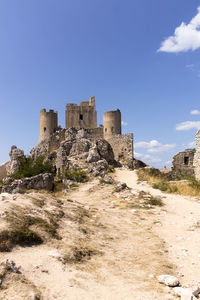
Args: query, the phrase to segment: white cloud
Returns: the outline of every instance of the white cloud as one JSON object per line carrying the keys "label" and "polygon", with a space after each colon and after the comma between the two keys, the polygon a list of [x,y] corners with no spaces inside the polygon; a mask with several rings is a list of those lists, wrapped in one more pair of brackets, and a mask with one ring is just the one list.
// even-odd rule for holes
{"label": "white cloud", "polygon": [[164,152],[176,147],[176,144],[162,144],[157,141],[157,140],[153,140],[149,142],[139,142],[135,144],[135,148],[142,148],[147,149],[147,152],[152,153]]}
{"label": "white cloud", "polygon": [[198,110],[193,110],[189,113],[192,115],[200,115],[200,111]]}
{"label": "white cloud", "polygon": [[193,65],[195,64],[189,64],[185,66],[187,68],[193,70],[195,66]]}
{"label": "white cloud", "polygon": [[151,156],[147,154],[143,154],[135,152],[134,151],[134,156],[136,159],[148,161],[146,162],[151,163],[158,163],[162,161],[160,158],[156,158]]}
{"label": "white cloud", "polygon": [[158,50],[158,52],[169,52],[173,53],[184,52],[191,50],[195,50],[199,48],[200,48],[200,7],[198,7],[198,12],[196,16],[191,20],[189,24],[185,24],[183,21],[180,26],[176,28],[173,36],[170,36],[161,43],[161,47]]}
{"label": "white cloud", "polygon": [[189,130],[194,129],[198,129],[196,130],[200,129],[200,121],[185,121],[187,122],[183,122],[179,124],[176,126],[176,130],[181,131]]}
{"label": "white cloud", "polygon": [[128,123],[122,120],[121,124],[123,125],[121,126],[127,126],[128,124]]}

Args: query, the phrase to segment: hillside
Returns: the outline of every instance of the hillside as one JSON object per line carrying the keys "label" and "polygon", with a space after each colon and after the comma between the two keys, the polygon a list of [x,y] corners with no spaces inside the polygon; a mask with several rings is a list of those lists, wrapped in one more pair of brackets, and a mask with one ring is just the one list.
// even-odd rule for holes
{"label": "hillside", "polygon": [[[116,179],[127,183],[130,189],[121,184],[101,182],[97,178],[73,188],[64,196],[58,193],[39,192],[31,191],[25,194],[10,195],[5,193],[0,195],[1,232],[6,229],[10,234],[13,229],[25,226],[27,230],[35,233],[34,240],[28,244],[21,239],[17,246],[11,242],[7,245],[11,252],[1,252],[1,264],[0,275],[1,281],[0,300],[17,299],[82,299],[176,299],[171,288],[159,284],[156,277],[163,274],[177,275],[182,285],[191,287],[196,284],[199,277],[198,259],[199,231],[198,221],[200,216],[200,207],[197,199],[175,195],[168,195],[151,188],[145,183],[138,184],[135,171],[119,170],[112,176]],[[5,245],[2,241],[3,234],[1,237],[1,247]]]}

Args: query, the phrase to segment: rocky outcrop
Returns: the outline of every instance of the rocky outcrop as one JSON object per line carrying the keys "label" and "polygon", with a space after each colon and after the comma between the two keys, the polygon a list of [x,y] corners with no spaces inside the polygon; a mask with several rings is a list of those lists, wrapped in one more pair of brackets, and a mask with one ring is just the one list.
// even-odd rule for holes
{"label": "rocky outcrop", "polygon": [[107,141],[103,139],[99,139],[99,141],[98,139],[96,143],[97,149],[97,150],[101,158],[104,159],[110,164],[114,163],[114,154],[113,150],[111,146]]}
{"label": "rocky outcrop", "polygon": [[15,146],[12,146],[9,155],[10,157],[10,161],[7,166],[7,175],[9,176],[17,172],[19,169],[22,161],[25,156],[24,155],[24,151],[20,149]]}
{"label": "rocky outcrop", "polygon": [[137,169],[144,168],[147,166],[143,161],[135,159],[133,159],[132,166],[133,169]]}
{"label": "rocky outcrop", "polygon": [[6,163],[0,166],[0,180],[1,180],[7,177],[8,176],[7,172],[8,164],[10,163]]}
{"label": "rocky outcrop", "polygon": [[24,178],[12,181],[10,184],[4,184],[2,187],[2,192],[11,193],[18,193],[18,192],[32,189],[39,190],[44,189],[48,190],[52,190],[53,188],[53,182],[54,178],[52,174],[46,173],[47,174],[42,174],[32,177],[28,178]]}

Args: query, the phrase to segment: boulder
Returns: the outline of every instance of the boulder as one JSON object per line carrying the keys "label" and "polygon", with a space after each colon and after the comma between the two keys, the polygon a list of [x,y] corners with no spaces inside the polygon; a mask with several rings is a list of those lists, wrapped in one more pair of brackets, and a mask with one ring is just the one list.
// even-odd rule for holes
{"label": "boulder", "polygon": [[77,140],[73,142],[72,147],[70,151],[70,156],[76,156],[82,154],[86,152],[89,152],[89,150],[92,146],[92,142],[90,140],[84,139],[79,139],[81,140]]}
{"label": "boulder", "polygon": [[158,281],[163,284],[170,287],[176,287],[180,285],[180,284],[179,280],[175,277],[170,275],[161,275],[157,277]]}
{"label": "boulder", "polygon": [[7,175],[9,176],[17,172],[19,169],[23,159],[25,158],[24,153],[24,151],[20,149],[15,146],[12,146],[9,154],[10,158],[10,162],[7,165]]}
{"label": "boulder", "polygon": [[108,164],[106,160],[104,158],[103,160],[99,160],[98,162],[90,163],[89,166],[88,170],[90,174],[91,172],[94,176],[98,176],[108,168]]}
{"label": "boulder", "polygon": [[53,174],[47,173],[43,174],[41,174],[28,178],[24,178],[16,180],[15,180],[11,183],[7,185],[3,185],[2,188],[2,192],[7,193],[19,193],[17,192],[33,189],[39,190],[41,189],[52,190],[53,186],[53,181],[54,179]]}
{"label": "boulder", "polygon": [[125,189],[127,188],[127,187],[126,183],[120,182],[116,185],[115,190],[115,192],[120,192]]}
{"label": "boulder", "polygon": [[113,178],[109,175],[107,174],[106,174],[101,178],[103,179],[105,183],[109,184],[113,184],[114,182]]}
{"label": "boulder", "polygon": [[145,168],[147,166],[143,161],[139,160],[138,160],[134,158],[132,164],[132,168],[135,169]]}
{"label": "boulder", "polygon": [[114,154],[113,150],[111,146],[107,141],[103,139],[100,139],[96,142],[97,150],[101,158],[104,159],[110,164],[114,163],[115,159],[114,161]]}
{"label": "boulder", "polygon": [[97,162],[97,161],[101,160],[101,158],[98,152],[96,147],[94,147],[90,149],[88,154],[87,161],[89,163]]}

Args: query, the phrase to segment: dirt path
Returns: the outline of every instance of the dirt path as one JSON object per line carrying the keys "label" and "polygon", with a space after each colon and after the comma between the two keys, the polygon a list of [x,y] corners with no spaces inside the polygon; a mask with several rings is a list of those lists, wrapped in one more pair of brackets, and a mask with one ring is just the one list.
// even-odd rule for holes
{"label": "dirt path", "polygon": [[188,285],[190,286],[199,282],[200,280],[200,267],[199,269],[200,261],[200,201],[195,198],[163,193],[150,187],[147,183],[137,184],[137,176],[134,171],[124,170],[117,170],[116,175],[116,179],[123,182],[126,182],[129,187],[135,190],[150,192],[153,195],[163,197],[165,205],[160,211],[157,211],[157,222],[155,227],[154,225],[154,231],[165,241],[168,252],[168,258],[177,268],[177,273],[183,285]]}
{"label": "dirt path", "polygon": [[[169,293],[169,289],[157,283],[155,276],[171,271],[173,267],[170,263],[163,240],[164,236],[160,237],[152,229],[157,221],[157,213],[161,212],[158,218],[163,218],[164,210],[157,209],[149,210],[138,210],[130,208],[130,190],[115,194],[113,185],[100,185],[98,180],[81,185],[78,189],[72,191],[63,198],[61,207],[65,215],[61,221],[59,233],[63,240],[53,241],[43,245],[26,248],[17,247],[12,252],[1,254],[1,260],[5,259],[14,260],[19,267],[20,264],[22,273],[40,292],[43,300],[68,300],[94,300],[98,299],[105,300],[133,300],[176,299]],[[58,259],[49,255],[49,251],[59,251],[61,258],[71,245],[75,245],[78,250],[97,249],[97,255],[92,255],[90,259],[79,263],[75,262],[63,264],[62,260]],[[14,295],[16,300],[27,299],[33,299],[31,293],[27,294],[17,282],[10,282],[7,289],[0,292],[0,299],[5,300],[13,299]],[[116,175],[122,182],[128,177],[130,186],[132,181],[135,188],[142,189],[142,187],[135,186],[136,182],[135,174],[128,171],[117,171]],[[162,231],[168,226],[163,224]],[[84,212],[85,216],[80,214]]]}

